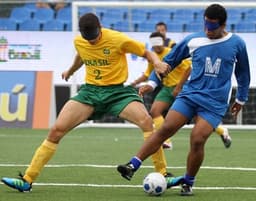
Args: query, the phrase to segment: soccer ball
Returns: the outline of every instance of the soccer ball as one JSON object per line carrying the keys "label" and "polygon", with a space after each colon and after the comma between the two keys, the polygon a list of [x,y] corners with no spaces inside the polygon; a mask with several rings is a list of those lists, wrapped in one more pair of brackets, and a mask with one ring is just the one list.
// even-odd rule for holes
{"label": "soccer ball", "polygon": [[154,172],[150,173],[144,178],[143,183],[143,189],[147,194],[156,196],[161,195],[165,191],[167,187],[167,183],[165,177],[161,174],[157,172]]}

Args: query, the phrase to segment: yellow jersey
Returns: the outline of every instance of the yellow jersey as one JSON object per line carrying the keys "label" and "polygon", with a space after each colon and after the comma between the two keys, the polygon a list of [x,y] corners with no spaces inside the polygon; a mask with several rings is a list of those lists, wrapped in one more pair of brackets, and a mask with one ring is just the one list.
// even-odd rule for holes
{"label": "yellow jersey", "polygon": [[[185,71],[191,67],[191,61],[190,59],[187,59],[183,60],[181,64],[180,64],[172,71],[167,76],[163,78],[162,84],[165,86],[169,87],[177,85],[180,81]],[[165,47],[163,51],[161,53],[157,53],[155,52],[161,61],[164,57],[164,56],[168,54],[171,49],[167,47]],[[148,77],[149,77],[151,73],[154,69],[153,65],[150,63],[149,63],[145,72],[144,73],[145,76]]]}
{"label": "yellow jersey", "polygon": [[126,53],[130,53],[134,54],[138,56],[143,56],[146,49],[145,44],[137,41],[120,32],[109,29],[102,28],[101,31],[102,34],[100,39],[96,44],[92,45],[86,40],[81,37],[83,36],[77,36],[74,40],[74,44],[76,49],[78,53],[85,65],[86,74],[85,77],[85,81],[86,83],[98,86],[105,86],[121,84],[127,80],[128,76],[128,65],[126,55]]}

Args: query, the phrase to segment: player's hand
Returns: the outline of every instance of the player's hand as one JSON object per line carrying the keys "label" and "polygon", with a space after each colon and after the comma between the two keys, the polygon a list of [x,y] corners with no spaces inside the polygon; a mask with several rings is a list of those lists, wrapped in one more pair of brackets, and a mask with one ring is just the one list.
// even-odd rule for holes
{"label": "player's hand", "polygon": [[155,63],[154,66],[156,73],[160,75],[161,77],[165,77],[167,74],[171,72],[171,68],[170,68],[169,64],[168,64],[164,62],[158,62],[160,63]]}
{"label": "player's hand", "polygon": [[153,88],[149,85],[145,85],[141,87],[140,87],[138,92],[139,96],[143,97],[145,93],[148,93],[153,91]]}
{"label": "player's hand", "polygon": [[242,105],[236,102],[232,105],[231,110],[231,112],[232,116],[236,118],[242,107]]}
{"label": "player's hand", "polygon": [[61,76],[62,76],[62,80],[63,79],[66,81],[68,81],[71,75],[70,74],[68,70],[66,71],[64,71]]}

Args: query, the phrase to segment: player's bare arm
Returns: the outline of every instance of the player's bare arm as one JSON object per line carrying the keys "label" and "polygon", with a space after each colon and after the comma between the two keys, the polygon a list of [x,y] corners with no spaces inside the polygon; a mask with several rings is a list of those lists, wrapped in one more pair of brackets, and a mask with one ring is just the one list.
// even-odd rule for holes
{"label": "player's bare arm", "polygon": [[144,54],[144,56],[148,61],[148,62],[152,63],[154,67],[156,72],[161,75],[165,76],[166,75],[171,71],[170,67],[167,63],[161,62],[161,61],[157,55],[153,52],[146,50]]}
{"label": "player's bare arm", "polygon": [[173,96],[176,97],[182,89],[182,88],[184,84],[188,79],[188,78],[190,75],[191,71],[191,67],[187,69],[184,73],[180,81],[176,86],[173,91]]}
{"label": "player's bare arm", "polygon": [[74,72],[76,72],[83,64],[83,62],[81,58],[77,53],[74,59],[73,63],[70,68],[62,73],[62,79],[63,79],[67,81],[69,80],[70,76],[72,76]]}

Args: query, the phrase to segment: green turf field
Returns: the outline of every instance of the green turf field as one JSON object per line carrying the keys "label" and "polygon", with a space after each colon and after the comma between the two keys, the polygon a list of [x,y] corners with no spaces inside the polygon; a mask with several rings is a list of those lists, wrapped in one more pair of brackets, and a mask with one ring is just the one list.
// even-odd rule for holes
{"label": "green turf field", "polygon": [[[256,130],[230,130],[233,141],[231,148],[225,149],[219,137],[215,134],[212,135],[207,144],[206,149],[205,160],[197,178],[193,197],[179,197],[179,188],[173,189],[168,189],[161,197],[151,197],[146,195],[143,191],[141,186],[143,178],[146,174],[153,171],[150,159],[145,161],[142,168],[138,171],[130,182],[123,179],[116,171],[116,165],[125,163],[135,154],[143,141],[142,136],[139,130],[134,128],[127,129],[123,128],[81,128],[73,131],[66,136],[61,143],[55,155],[43,171],[33,186],[33,191],[30,193],[20,193],[1,184],[0,187],[0,201],[78,201],[82,200],[87,201],[141,201],[154,200],[161,201],[182,200],[207,201],[255,201],[256,197]],[[0,176],[16,177],[19,171],[24,172],[35,150],[40,144],[47,134],[47,131],[41,130],[17,129],[0,129]],[[173,138],[174,148],[172,151],[166,151],[166,155],[170,171],[178,176],[184,174],[189,141],[189,129],[183,129]]]}

